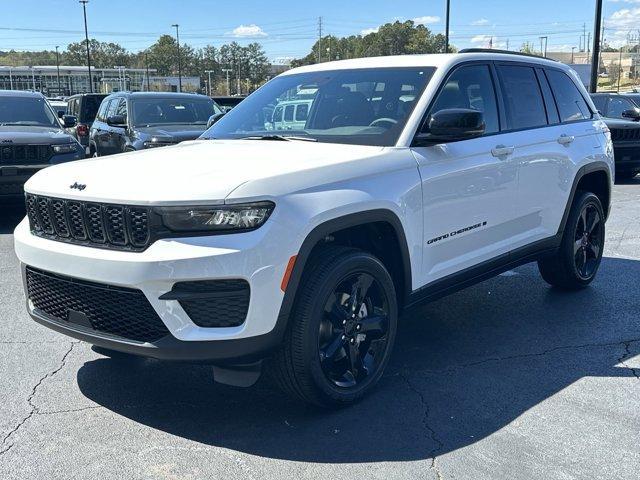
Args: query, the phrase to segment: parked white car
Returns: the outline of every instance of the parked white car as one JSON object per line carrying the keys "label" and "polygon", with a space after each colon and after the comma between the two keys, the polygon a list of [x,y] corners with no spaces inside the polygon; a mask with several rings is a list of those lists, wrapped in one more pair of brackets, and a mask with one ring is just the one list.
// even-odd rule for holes
{"label": "parked white car", "polygon": [[[175,146],[50,167],[34,176],[25,186],[28,216],[15,230],[15,248],[23,267],[29,312],[36,321],[62,333],[94,344],[99,351],[213,363],[216,381],[250,385],[265,365],[286,391],[310,403],[327,406],[357,401],[378,382],[391,355],[400,311],[410,305],[441,296],[527,262],[537,261],[544,280],[560,288],[583,288],[593,280],[601,260],[613,178],[613,153],[610,135],[583,87],[569,68],[551,60],[515,54],[470,51],[456,54],[357,59],[302,67],[285,72],[248,97],[197,140]],[[266,130],[268,108],[302,90],[315,91],[304,122],[294,129]]]}

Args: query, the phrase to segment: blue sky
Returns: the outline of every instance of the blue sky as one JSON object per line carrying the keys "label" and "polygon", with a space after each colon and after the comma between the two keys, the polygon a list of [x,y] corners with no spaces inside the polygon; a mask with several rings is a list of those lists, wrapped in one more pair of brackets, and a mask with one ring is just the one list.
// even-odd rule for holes
{"label": "blue sky", "polygon": [[[235,40],[241,43],[261,42],[271,60],[306,55],[318,34],[318,17],[323,16],[323,32],[341,36],[370,31],[381,24],[398,19],[411,19],[424,24],[436,32],[444,32],[444,0],[323,0],[317,1],[261,0],[210,1],[200,0],[91,0],[87,7],[90,35],[102,41],[114,41],[133,51],[143,50],[162,33],[174,33],[171,24],[180,23],[181,40],[194,46],[217,45]],[[548,50],[569,50],[578,44],[584,23],[588,33],[592,28],[595,0],[451,0],[451,42],[458,47],[487,46],[490,37],[495,48],[518,48],[527,41],[539,46],[539,36],[548,35]],[[0,49],[30,50],[63,46],[83,37],[82,9],[76,0],[1,0],[5,16],[0,28]],[[640,0],[604,0],[605,39],[617,46],[625,41],[629,31],[637,36],[640,28]]]}

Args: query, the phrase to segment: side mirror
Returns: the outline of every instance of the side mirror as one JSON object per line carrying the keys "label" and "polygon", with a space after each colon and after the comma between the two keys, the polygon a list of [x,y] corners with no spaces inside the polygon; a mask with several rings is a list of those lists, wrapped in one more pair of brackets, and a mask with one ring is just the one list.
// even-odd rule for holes
{"label": "side mirror", "polygon": [[72,115],[64,115],[60,118],[62,118],[63,127],[66,128],[71,128],[76,126],[77,124],[77,117],[76,117]]}
{"label": "side mirror", "polygon": [[127,120],[125,116],[123,115],[112,115],[107,118],[107,123],[109,126],[116,127],[126,128],[127,126]]}
{"label": "side mirror", "polygon": [[623,118],[627,118],[631,120],[636,121],[640,120],[640,108],[636,108],[638,107],[632,109],[626,110],[622,112],[622,116]]}
{"label": "side mirror", "polygon": [[226,113],[227,112],[223,112],[221,113],[217,113],[209,117],[206,127],[208,129],[220,120]]}
{"label": "side mirror", "polygon": [[416,138],[419,144],[429,144],[453,142],[475,138],[484,134],[486,128],[482,112],[473,109],[453,108],[438,111],[431,115]]}

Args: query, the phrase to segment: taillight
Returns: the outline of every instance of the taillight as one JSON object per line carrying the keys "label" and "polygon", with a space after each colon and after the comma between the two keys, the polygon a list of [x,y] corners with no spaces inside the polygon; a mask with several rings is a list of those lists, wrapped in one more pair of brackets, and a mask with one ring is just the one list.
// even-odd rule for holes
{"label": "taillight", "polygon": [[77,135],[80,136],[84,136],[88,135],[89,131],[88,127],[86,125],[80,124],[78,125],[77,126]]}

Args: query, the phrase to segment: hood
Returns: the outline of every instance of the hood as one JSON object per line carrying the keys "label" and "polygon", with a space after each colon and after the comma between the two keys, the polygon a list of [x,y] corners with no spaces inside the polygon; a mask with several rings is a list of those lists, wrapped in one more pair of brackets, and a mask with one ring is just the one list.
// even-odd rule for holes
{"label": "hood", "polygon": [[206,129],[206,125],[164,125],[166,126],[144,127],[136,127],[135,130],[139,133],[150,138],[154,138],[155,137],[162,141],[173,141],[177,143],[183,141],[197,139]]}
{"label": "hood", "polygon": [[[353,164],[364,158],[370,158],[383,151],[382,147],[357,146],[295,141],[224,140],[200,140],[177,145],[67,163],[49,167],[34,175],[25,185],[25,190],[30,193],[89,201],[143,205],[148,204],[208,204],[223,203],[225,198],[240,185],[258,180],[265,181],[274,188],[260,188],[260,194],[269,197],[278,189],[290,187],[304,179],[312,185],[333,175],[340,179],[353,173]],[[75,183],[87,186],[81,191],[69,187]],[[374,160],[368,163],[382,167],[385,163]],[[323,175],[317,178],[313,173],[323,168]],[[288,181],[295,177],[296,182]]]}
{"label": "hood", "polygon": [[601,118],[609,128],[628,129],[640,129],[640,122],[629,120],[614,118],[606,117]]}
{"label": "hood", "polygon": [[23,144],[45,144],[49,145],[70,143],[73,139],[60,128],[52,127],[26,126],[0,126],[0,143],[9,143],[18,145]]}

